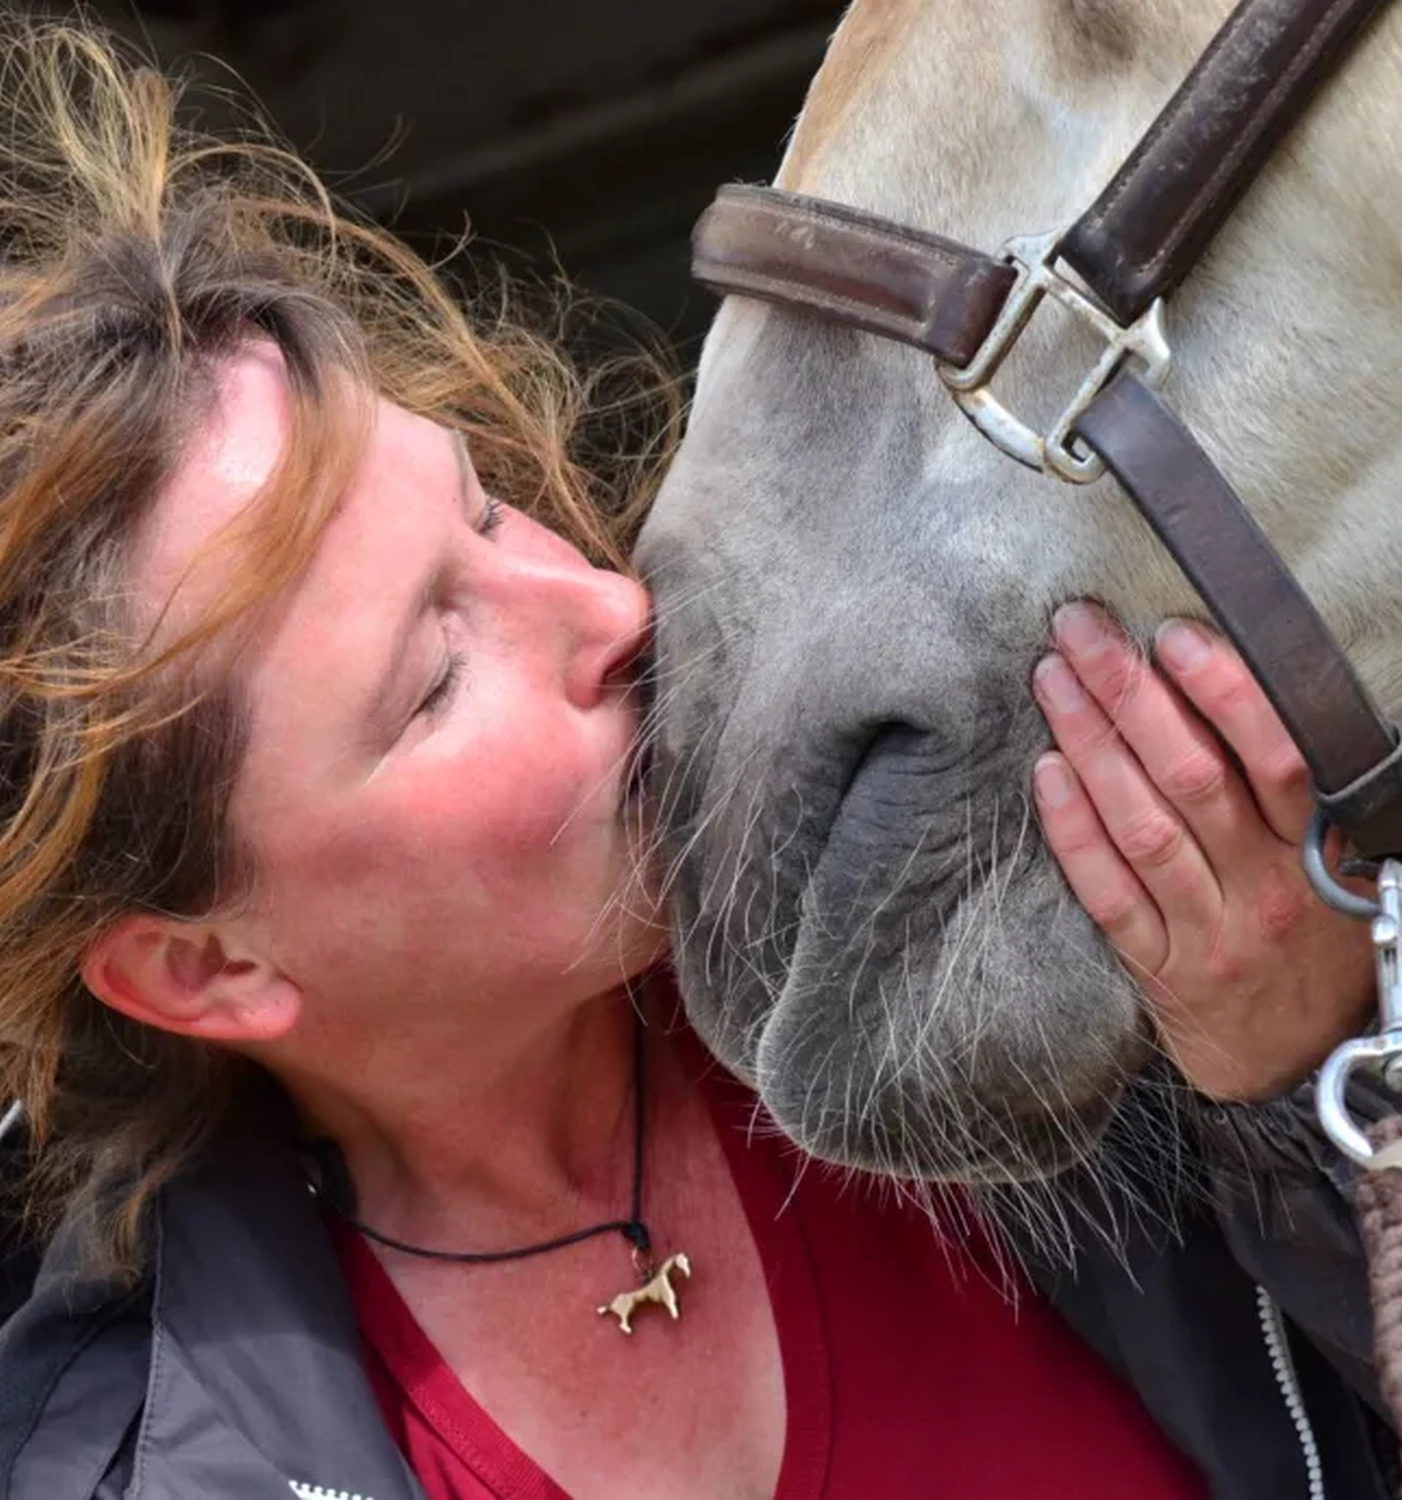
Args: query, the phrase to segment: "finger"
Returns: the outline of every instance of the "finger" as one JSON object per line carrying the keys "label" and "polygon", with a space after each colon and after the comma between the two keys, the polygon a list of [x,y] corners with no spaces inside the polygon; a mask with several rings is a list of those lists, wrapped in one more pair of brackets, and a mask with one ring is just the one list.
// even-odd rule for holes
{"label": "finger", "polygon": [[1235,650],[1219,636],[1194,622],[1172,619],[1160,627],[1156,637],[1156,655],[1176,686],[1235,752],[1262,813],[1279,836],[1290,843],[1301,843],[1313,807],[1309,774],[1303,760],[1270,703]]}
{"label": "finger", "polygon": [[1124,633],[1099,608],[1077,603],[1059,611],[1054,622],[1054,636],[1076,673],[1113,722],[1166,802],[1180,814],[1214,867],[1235,867],[1255,856],[1278,854],[1276,825],[1263,817],[1215,734],[1173,688],[1154,672]]}
{"label": "finger", "polygon": [[1147,891],[1115,847],[1069,763],[1057,752],[1049,752],[1037,761],[1033,774],[1034,793],[1043,833],[1076,899],[1114,947],[1133,965],[1153,975],[1168,959],[1169,941],[1164,920]]}
{"label": "finger", "polygon": [[1078,777],[1112,842],[1154,900],[1168,925],[1178,931],[1216,931],[1224,900],[1214,871],[1186,823],[1153,786],[1138,759],[1062,658],[1052,654],[1039,663],[1033,675],[1034,690],[1058,745]]}

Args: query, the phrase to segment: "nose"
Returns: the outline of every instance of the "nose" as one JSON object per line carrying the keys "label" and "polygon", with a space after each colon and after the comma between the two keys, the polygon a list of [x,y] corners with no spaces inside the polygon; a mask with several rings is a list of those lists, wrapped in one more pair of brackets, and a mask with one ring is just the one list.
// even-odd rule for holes
{"label": "nose", "polygon": [[649,639],[650,601],[644,587],[632,578],[607,570],[590,568],[588,578],[580,580],[580,605],[573,650],[565,664],[565,689],[568,700],[578,708],[591,708],[625,679]]}
{"label": "nose", "polygon": [[513,517],[509,526],[519,528],[511,546],[503,532],[503,551],[509,559],[510,601],[503,600],[539,648],[543,647],[555,655],[565,694],[571,704],[584,710],[594,706],[619,684],[649,639],[650,599],[642,585],[629,576],[592,566],[573,546],[526,518]]}

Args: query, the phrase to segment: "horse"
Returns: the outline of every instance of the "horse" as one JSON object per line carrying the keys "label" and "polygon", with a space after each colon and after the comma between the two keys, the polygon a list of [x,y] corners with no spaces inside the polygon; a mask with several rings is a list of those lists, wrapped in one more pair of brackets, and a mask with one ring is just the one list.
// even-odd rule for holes
{"label": "horse", "polygon": [[689,1279],[692,1273],[688,1256],[683,1252],[666,1257],[651,1277],[634,1290],[616,1295],[608,1304],[596,1308],[598,1315],[617,1317],[620,1331],[627,1336],[632,1334],[631,1320],[638,1308],[652,1303],[664,1309],[674,1321],[680,1318],[680,1310],[677,1292],[671,1281],[673,1272]]}
{"label": "horse", "polygon": [[[1203,614],[1197,595],[1112,480],[1077,487],[1009,463],[958,412],[925,353],[778,305],[736,296],[723,302],[703,348],[688,431],[640,540],[637,557],[658,601],[653,776],[685,1007],[707,1046],[754,1088],[780,1129],[817,1157],[898,1178],[985,1184],[1038,1181],[1091,1155],[1154,1047],[1137,988],[1068,893],[1028,811],[1030,767],[1050,741],[1028,690],[1054,608],[1072,597],[1101,599],[1141,641],[1164,616]],[[1402,13],[1386,10],[1276,153],[1167,309],[1174,350],[1171,401],[1299,578],[1385,713],[1402,713],[1402,529],[1392,520],[1402,477]],[[1228,14],[1221,0],[853,0],[831,43],[780,165],[777,184],[981,247],[1069,224],[1099,193]],[[1008,407],[1049,418],[1100,348],[1089,332],[1055,308],[1034,318],[998,379]]]}

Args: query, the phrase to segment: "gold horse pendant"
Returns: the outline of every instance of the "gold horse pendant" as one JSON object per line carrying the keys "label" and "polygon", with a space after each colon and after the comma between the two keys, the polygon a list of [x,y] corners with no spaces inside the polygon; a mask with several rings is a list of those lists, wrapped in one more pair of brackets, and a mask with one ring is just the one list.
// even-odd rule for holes
{"label": "gold horse pendant", "polygon": [[639,1308],[650,1303],[663,1307],[674,1321],[680,1318],[677,1290],[670,1279],[674,1272],[689,1279],[691,1275],[691,1266],[687,1254],[679,1253],[667,1257],[651,1277],[634,1290],[618,1294],[607,1304],[596,1309],[600,1315],[615,1315],[625,1336],[632,1333],[631,1319]]}

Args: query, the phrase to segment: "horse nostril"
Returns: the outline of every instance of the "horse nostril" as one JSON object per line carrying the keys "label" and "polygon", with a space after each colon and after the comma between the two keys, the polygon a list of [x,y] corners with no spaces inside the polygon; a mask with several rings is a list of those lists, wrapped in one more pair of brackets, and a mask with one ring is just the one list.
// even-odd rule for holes
{"label": "horse nostril", "polygon": [[873,775],[902,766],[916,765],[924,758],[919,752],[929,747],[930,733],[902,721],[891,721],[877,725],[871,730],[854,759],[841,789],[841,798],[845,800],[858,780],[866,781]]}

